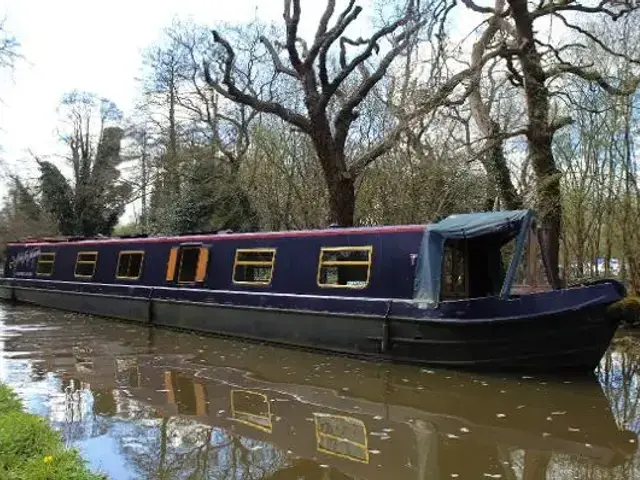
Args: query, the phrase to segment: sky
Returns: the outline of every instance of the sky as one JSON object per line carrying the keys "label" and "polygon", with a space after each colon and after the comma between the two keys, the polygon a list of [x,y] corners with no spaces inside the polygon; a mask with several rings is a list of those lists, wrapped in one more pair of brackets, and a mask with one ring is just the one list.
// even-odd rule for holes
{"label": "sky", "polygon": [[[282,24],[283,0],[112,0],[108,2],[94,2],[75,0],[1,0],[0,17],[6,19],[5,27],[19,40],[22,59],[11,74],[0,72],[0,203],[7,190],[6,173],[16,174],[28,181],[38,178],[38,170],[33,155],[54,161],[65,172],[66,166],[63,156],[67,153],[55,130],[61,121],[57,109],[63,95],[75,89],[94,93],[114,101],[126,117],[131,115],[140,93],[138,79],[141,75],[143,51],[160,40],[164,29],[170,26],[174,19],[212,26],[220,22],[241,23],[256,19]],[[300,36],[312,40],[319,19],[326,4],[326,0],[302,0]],[[363,12],[348,32],[352,38],[367,37],[369,20],[377,14],[372,5],[385,5],[384,0],[358,0],[357,4],[363,7]],[[130,205],[121,221],[125,223],[134,219],[134,206]],[[334,20],[346,5],[348,0],[338,0]]]}
{"label": "sky", "polygon": [[[282,21],[283,0],[127,0],[112,0],[108,2],[94,2],[75,0],[4,0],[0,4],[0,18],[5,17],[7,28],[21,44],[20,52],[24,57],[13,73],[0,74],[0,158],[10,171],[26,178],[33,178],[38,174],[30,152],[40,156],[65,154],[64,146],[57,140],[56,127],[58,121],[57,108],[63,93],[76,89],[92,92],[114,101],[126,115],[131,114],[139,91],[136,79],[141,74],[142,52],[160,38],[163,29],[171,24],[173,19],[188,20],[213,26],[216,22],[242,22],[258,18],[263,21]],[[318,0],[302,1],[301,31],[308,30],[319,17],[325,2]],[[8,185],[0,179],[0,199]]]}

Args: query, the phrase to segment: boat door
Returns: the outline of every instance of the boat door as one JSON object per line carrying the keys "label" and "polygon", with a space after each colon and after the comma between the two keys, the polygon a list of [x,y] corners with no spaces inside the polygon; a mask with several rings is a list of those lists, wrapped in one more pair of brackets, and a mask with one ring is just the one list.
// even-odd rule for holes
{"label": "boat door", "polygon": [[206,280],[207,270],[209,258],[209,245],[204,245],[200,243],[184,243],[177,247],[171,248],[167,267],[166,282],[175,283],[179,286],[184,285],[192,286],[197,285],[202,285]]}
{"label": "boat door", "polygon": [[445,241],[441,279],[441,300],[457,300],[469,297],[469,289],[468,260],[469,254],[467,241],[463,240]]}

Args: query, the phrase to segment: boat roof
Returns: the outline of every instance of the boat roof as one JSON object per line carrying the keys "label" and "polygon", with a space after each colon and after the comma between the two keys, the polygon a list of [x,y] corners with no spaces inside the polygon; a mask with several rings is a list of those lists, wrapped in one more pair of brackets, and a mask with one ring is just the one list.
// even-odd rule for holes
{"label": "boat roof", "polygon": [[487,257],[488,261],[495,270],[490,272],[492,280],[497,280],[500,275],[501,261],[500,249],[506,242],[515,237],[531,225],[535,217],[534,210],[512,210],[505,211],[473,213],[452,215],[435,224],[430,225],[426,228],[418,257],[417,272],[415,277],[414,298],[426,301],[428,304],[435,305],[439,302],[441,290],[443,262],[446,240],[482,239],[483,245],[481,252]]}
{"label": "boat roof", "polygon": [[158,243],[171,242],[190,243],[238,239],[261,239],[347,235],[400,233],[407,232],[422,232],[426,229],[426,225],[413,224],[409,225],[363,227],[334,227],[322,229],[294,230],[282,231],[238,233],[222,231],[221,232],[155,236],[126,236],[86,238],[71,237],[26,239],[22,241],[8,242],[9,246],[35,246],[78,245],[122,243]]}
{"label": "boat roof", "polygon": [[524,209],[522,210],[498,211],[457,214],[451,215],[437,223],[428,225],[428,230],[430,234],[437,234],[446,239],[451,239],[474,238],[514,229],[518,229],[520,224],[527,218],[535,216],[533,210]]}

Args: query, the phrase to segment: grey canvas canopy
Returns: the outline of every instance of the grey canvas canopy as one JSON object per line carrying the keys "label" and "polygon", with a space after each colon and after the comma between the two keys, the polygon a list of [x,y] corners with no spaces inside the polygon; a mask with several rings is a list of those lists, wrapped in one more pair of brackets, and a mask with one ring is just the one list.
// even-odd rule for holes
{"label": "grey canvas canopy", "polygon": [[[431,305],[437,304],[440,298],[443,260],[446,241],[465,241],[465,247],[468,251],[469,275],[473,284],[471,296],[485,296],[491,294],[508,292],[527,237],[527,233],[534,219],[534,212],[530,210],[515,210],[451,215],[437,223],[428,225],[424,235],[417,261],[414,294],[415,300],[422,300]],[[516,246],[509,269],[504,275],[500,248],[517,236]]]}

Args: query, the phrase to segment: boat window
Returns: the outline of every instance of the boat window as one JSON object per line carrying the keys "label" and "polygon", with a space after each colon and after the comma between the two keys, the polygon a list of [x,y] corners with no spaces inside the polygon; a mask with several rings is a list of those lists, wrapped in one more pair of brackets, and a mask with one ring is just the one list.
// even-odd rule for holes
{"label": "boat window", "polygon": [[55,257],[55,253],[42,253],[38,255],[38,259],[36,271],[36,275],[41,276],[50,276],[53,274]]}
{"label": "boat window", "polygon": [[178,276],[178,283],[188,283],[196,281],[199,259],[201,250],[200,247],[182,247],[180,250],[180,264]]}
{"label": "boat window", "polygon": [[464,298],[468,297],[467,261],[466,242],[462,242],[458,244],[447,242],[445,246],[443,261],[442,274],[441,296],[443,300],[452,299]]}
{"label": "boat window", "polygon": [[314,412],[314,416],[316,443],[316,448],[319,452],[361,463],[369,463],[368,435],[366,427],[363,421],[358,418],[331,414]]}
{"label": "boat window", "polygon": [[363,246],[361,247],[326,247],[321,249],[318,270],[318,276],[317,281],[319,286],[324,287],[351,288],[362,289],[367,287],[369,283],[370,277],[372,250],[372,246]]}
{"label": "boat window", "polygon": [[273,272],[275,261],[275,249],[236,249],[233,274],[233,283],[240,284],[269,285],[272,280]]}
{"label": "boat window", "polygon": [[79,252],[77,256],[76,264],[75,269],[75,277],[80,278],[92,278],[94,274],[97,262],[98,252]]}
{"label": "boat window", "polygon": [[239,422],[265,432],[271,433],[273,429],[272,420],[272,416],[269,399],[264,393],[247,390],[237,390],[235,389],[231,391],[231,410],[232,418]]}
{"label": "boat window", "polygon": [[119,255],[116,273],[116,279],[130,279],[135,280],[139,279],[141,275],[144,256],[145,252],[143,251],[121,251]]}
{"label": "boat window", "polygon": [[[532,229],[529,234],[525,243],[522,255],[522,259],[517,267],[511,288],[510,294],[514,295],[518,295],[548,290],[551,288],[546,277],[546,271],[542,257],[536,230]],[[516,240],[515,238],[503,246],[501,250],[503,265],[507,268],[511,262],[515,248]]]}

